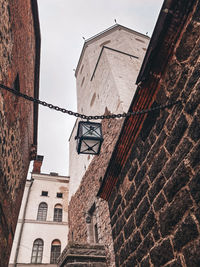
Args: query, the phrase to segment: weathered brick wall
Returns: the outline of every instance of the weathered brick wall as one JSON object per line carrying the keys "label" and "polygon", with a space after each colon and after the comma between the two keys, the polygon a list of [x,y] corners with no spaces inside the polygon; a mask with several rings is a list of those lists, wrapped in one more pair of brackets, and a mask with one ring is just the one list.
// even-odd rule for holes
{"label": "weathered brick wall", "polygon": [[[22,197],[25,182],[30,160],[29,157],[30,150],[33,143],[33,104],[28,102],[0,89],[0,180],[0,266],[7,266],[14,233]],[[20,91],[29,95],[33,96],[34,89],[35,57],[35,35],[33,23],[33,19],[31,1],[17,0],[0,0],[0,83],[12,87],[17,76],[19,74]]]}
{"label": "weathered brick wall", "polygon": [[102,146],[100,156],[95,156],[88,168],[82,180],[80,187],[72,198],[69,204],[69,241],[72,241],[72,234],[73,236],[73,241],[76,242],[83,243],[88,242],[88,233],[86,220],[87,212],[95,202],[96,208],[96,216],[98,229],[99,243],[105,245],[107,253],[107,262],[108,266],[115,266],[115,262],[114,258],[112,237],[111,232],[110,220],[108,206],[107,202],[101,199],[97,199],[96,196],[99,189],[100,184],[99,180],[103,177],[111,155],[115,143],[121,128],[122,120],[103,120],[103,133],[104,141]]}
{"label": "weathered brick wall", "polygon": [[200,267],[200,261],[200,144],[200,60],[200,19],[199,15],[200,5],[199,3],[192,19],[189,19],[175,48],[175,52],[168,65],[165,74],[161,79],[161,86],[155,101],[158,105],[168,101],[181,100],[183,104],[177,105],[170,109],[149,114],[134,145],[129,158],[119,177],[119,181],[109,200],[109,205],[116,260],[116,265],[121,267],[146,266],[170,267],[177,266]]}

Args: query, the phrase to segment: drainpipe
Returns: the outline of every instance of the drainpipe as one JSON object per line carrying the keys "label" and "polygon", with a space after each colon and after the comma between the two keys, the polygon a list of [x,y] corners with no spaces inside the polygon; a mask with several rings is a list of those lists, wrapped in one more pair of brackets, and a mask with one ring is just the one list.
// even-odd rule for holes
{"label": "drainpipe", "polygon": [[17,242],[17,246],[14,260],[14,267],[18,266],[17,265],[18,256],[19,252],[20,245],[23,231],[24,224],[25,222],[25,218],[27,207],[28,202],[30,194],[30,190],[32,186],[34,179],[31,178],[31,182],[29,187],[28,190],[25,204],[23,213],[21,226],[20,228],[19,237]]}

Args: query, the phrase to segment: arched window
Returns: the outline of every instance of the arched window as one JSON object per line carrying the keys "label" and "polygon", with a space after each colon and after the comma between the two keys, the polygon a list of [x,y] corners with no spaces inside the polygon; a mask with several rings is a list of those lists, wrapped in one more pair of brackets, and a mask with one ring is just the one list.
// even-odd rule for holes
{"label": "arched window", "polygon": [[47,213],[47,207],[48,207],[46,203],[45,202],[41,202],[43,203],[40,203],[38,209],[37,220],[44,221],[46,221]]}
{"label": "arched window", "polygon": [[31,263],[40,263],[42,262],[43,248],[43,240],[41,239],[36,239],[33,244],[32,254],[31,259]]}
{"label": "arched window", "polygon": [[60,204],[56,204],[54,208],[54,221],[61,222],[62,220],[62,205]]}
{"label": "arched window", "polygon": [[60,255],[61,249],[61,244],[59,240],[54,240],[51,245],[51,252],[50,263],[56,263],[56,261]]}

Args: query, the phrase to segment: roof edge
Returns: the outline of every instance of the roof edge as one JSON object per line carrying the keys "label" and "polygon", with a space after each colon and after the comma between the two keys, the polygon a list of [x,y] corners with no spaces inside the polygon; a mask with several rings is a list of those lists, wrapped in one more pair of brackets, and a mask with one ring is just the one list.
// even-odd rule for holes
{"label": "roof edge", "polygon": [[87,47],[87,45],[97,39],[103,35],[109,34],[112,31],[118,28],[122,28],[127,31],[129,31],[138,35],[144,37],[149,40],[150,38],[150,37],[144,34],[137,31],[131,29],[120,24],[116,24],[118,23],[115,24],[103,31],[102,31],[95,35],[85,40],[81,53],[79,59],[75,72],[75,76],[76,78],[80,67],[80,66],[85,50]]}
{"label": "roof edge", "polygon": [[[35,37],[35,60],[34,79],[34,98],[39,98],[39,85],[40,67],[40,63],[41,43],[41,38],[40,27],[39,18],[38,5],[37,0],[31,0],[31,4],[33,20],[33,24]],[[37,146],[38,132],[38,104],[36,103],[34,103],[33,118],[33,144]]]}

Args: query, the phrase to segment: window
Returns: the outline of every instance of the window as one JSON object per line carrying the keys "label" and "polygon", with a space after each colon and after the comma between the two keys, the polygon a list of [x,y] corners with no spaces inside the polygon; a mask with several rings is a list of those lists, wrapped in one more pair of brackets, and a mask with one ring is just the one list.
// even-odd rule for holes
{"label": "window", "polygon": [[41,195],[44,196],[48,196],[48,191],[42,191]]}
{"label": "window", "polygon": [[58,204],[56,206],[55,204],[54,211],[54,221],[61,222],[62,220],[62,205]]}
{"label": "window", "polygon": [[62,198],[63,197],[63,193],[57,193],[57,198]]}
{"label": "window", "polygon": [[20,85],[19,78],[19,74],[17,74],[17,75],[14,82],[13,87],[16,91],[20,92]]}
{"label": "window", "polygon": [[56,263],[57,260],[60,255],[61,249],[61,244],[59,240],[55,240],[52,242],[51,249],[50,263]]}
{"label": "window", "polygon": [[97,220],[96,215],[96,207],[95,203],[94,203],[88,212],[86,218],[87,227],[88,235],[88,242],[91,243],[99,243],[98,228]]}
{"label": "window", "polygon": [[31,259],[31,263],[40,263],[42,262],[43,248],[43,240],[41,239],[36,239],[33,244],[32,254]]}
{"label": "window", "polygon": [[41,202],[43,203],[40,203],[38,209],[37,220],[44,221],[46,221],[47,213],[47,207],[48,207],[46,203],[45,202]]}

